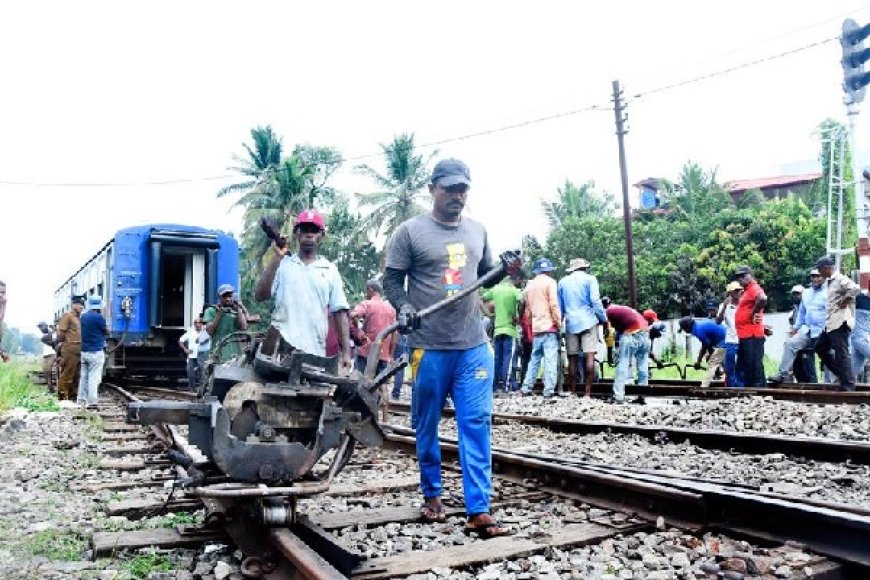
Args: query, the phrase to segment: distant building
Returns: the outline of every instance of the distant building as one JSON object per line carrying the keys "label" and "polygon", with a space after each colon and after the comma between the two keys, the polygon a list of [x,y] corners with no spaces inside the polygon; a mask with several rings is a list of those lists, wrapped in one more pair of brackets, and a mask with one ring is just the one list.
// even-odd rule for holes
{"label": "distant building", "polygon": [[639,209],[644,210],[653,210],[661,205],[661,197],[660,192],[663,188],[662,179],[649,177],[636,183],[633,186],[638,189],[640,202]]}
{"label": "distant building", "polygon": [[724,187],[736,202],[745,192],[752,190],[759,190],[768,199],[779,199],[784,198],[791,194],[805,199],[812,189],[822,177],[822,173],[812,173],[730,181],[725,183]]}

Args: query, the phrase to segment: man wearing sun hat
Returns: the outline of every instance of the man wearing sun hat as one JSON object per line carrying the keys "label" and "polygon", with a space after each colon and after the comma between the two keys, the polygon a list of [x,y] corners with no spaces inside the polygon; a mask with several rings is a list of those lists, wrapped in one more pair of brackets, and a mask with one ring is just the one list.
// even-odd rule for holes
{"label": "man wearing sun hat", "polygon": [[583,258],[573,258],[566,270],[568,274],[559,281],[557,290],[560,309],[564,316],[566,349],[568,358],[568,391],[576,391],[580,354],[583,354],[584,366],[585,397],[590,397],[595,373],[595,356],[598,350],[599,342],[598,326],[608,321],[601,301],[598,281],[596,277],[588,273],[591,264]]}
{"label": "man wearing sun hat", "polygon": [[725,327],[726,333],[724,344],[725,353],[724,366],[726,387],[735,388],[740,388],[744,386],[742,375],[739,371],[736,363],[739,340],[736,332],[735,317],[736,308],[743,290],[739,282],[733,281],[726,286],[726,298],[720,305],[715,319],[717,324],[721,324]]}

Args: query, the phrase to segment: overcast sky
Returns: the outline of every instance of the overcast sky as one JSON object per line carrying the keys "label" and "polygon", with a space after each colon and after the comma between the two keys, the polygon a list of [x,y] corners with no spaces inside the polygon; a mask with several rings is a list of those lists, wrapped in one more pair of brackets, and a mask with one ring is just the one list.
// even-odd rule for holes
{"label": "overcast sky", "polygon": [[[552,196],[564,180],[592,181],[619,195],[619,172],[610,99],[611,81],[620,79],[629,98],[628,170],[631,183],[648,176],[675,177],[687,159],[717,168],[721,180],[771,176],[816,157],[819,147],[813,128],[827,116],[844,120],[839,43],[835,41],[781,58],[636,99],[632,95],[837,37],[844,16],[870,22],[870,3],[866,1],[598,2],[381,2],[358,2],[57,2],[6,2],[0,8],[0,71],[3,95],[0,111],[0,182],[133,184],[186,178],[194,181],[161,186],[57,186],[0,184],[0,278],[8,284],[7,324],[31,331],[38,320],[51,318],[53,290],[122,227],[160,221],[240,230],[240,211],[230,211],[231,200],[216,200],[215,191],[230,181],[199,179],[223,175],[255,124],[272,124],[289,151],[296,142],[334,146],[348,159],[375,153],[398,132],[415,132],[418,143],[429,143],[598,105],[603,108],[440,145],[438,155],[463,158],[472,170],[471,214],[485,222],[497,250],[517,246],[524,232],[545,235],[538,199]],[[336,185],[350,194],[371,187],[350,171],[355,161],[337,175]],[[858,147],[865,150],[870,126],[864,121]],[[362,161],[383,167],[376,155]]]}

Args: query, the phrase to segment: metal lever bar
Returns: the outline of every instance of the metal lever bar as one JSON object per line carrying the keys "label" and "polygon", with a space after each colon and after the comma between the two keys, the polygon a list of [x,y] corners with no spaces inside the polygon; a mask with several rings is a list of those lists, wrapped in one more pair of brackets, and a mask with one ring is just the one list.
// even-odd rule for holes
{"label": "metal lever bar", "polygon": [[[417,312],[418,317],[423,318],[468,296],[490,282],[504,275],[504,267],[501,263],[479,278],[471,285],[450,296]],[[376,337],[372,343],[368,358],[364,375],[366,379],[372,380],[375,376],[381,345],[385,337],[399,329],[399,323],[395,322],[382,330]]]}

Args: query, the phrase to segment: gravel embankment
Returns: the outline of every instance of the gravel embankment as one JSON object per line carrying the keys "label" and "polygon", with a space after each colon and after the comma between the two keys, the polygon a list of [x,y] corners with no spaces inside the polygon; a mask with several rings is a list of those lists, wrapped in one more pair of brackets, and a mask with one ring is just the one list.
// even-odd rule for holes
{"label": "gravel embankment", "polygon": [[757,397],[702,401],[694,400],[689,404],[612,405],[599,400],[578,398],[573,396],[546,400],[539,396],[527,397],[511,397],[494,399],[495,413],[534,415],[593,421],[610,421],[618,423],[644,425],[659,425],[673,427],[807,436],[859,441],[870,441],[870,405],[818,405],[776,400],[766,397]]}
{"label": "gravel embankment", "polygon": [[[641,436],[606,433],[579,435],[555,433],[543,428],[519,424],[493,425],[492,434],[493,445],[511,450],[550,455],[593,463],[659,472],[666,474],[756,486],[764,491],[806,497],[814,500],[852,505],[870,508],[870,466],[807,460],[779,453],[765,454],[744,454],[699,447],[688,443],[654,443]],[[450,417],[442,420],[440,432],[445,436],[456,438],[455,423]],[[407,415],[393,415],[396,424],[408,426],[409,421]]]}

